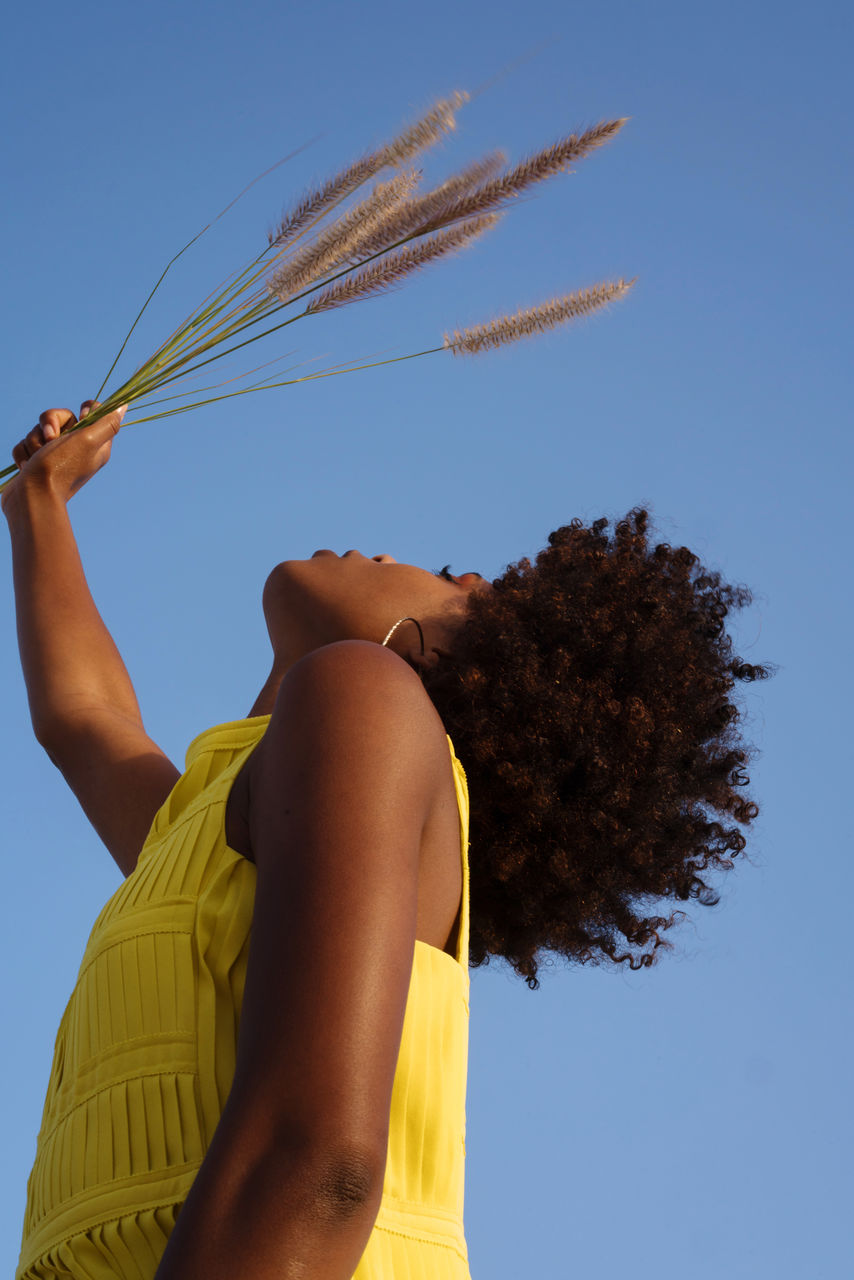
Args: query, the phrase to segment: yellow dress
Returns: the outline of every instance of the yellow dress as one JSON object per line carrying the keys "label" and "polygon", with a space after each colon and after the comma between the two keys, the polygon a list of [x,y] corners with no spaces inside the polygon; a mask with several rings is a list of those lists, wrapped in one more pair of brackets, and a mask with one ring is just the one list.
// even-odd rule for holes
{"label": "yellow dress", "polygon": [[[76,982],[59,1028],[34,1165],[29,1179],[22,1248],[15,1280],[151,1280],[220,1117],[233,1077],[255,887],[256,867],[225,843],[224,815],[231,784],[268,726],[269,715],[214,726],[194,739],[187,751],[186,769],[155,818],[135,869],[106,904],[92,928]],[[460,816],[463,892],[456,958],[417,939],[391,1102],[388,1152],[381,1207],[353,1280],[470,1280],[463,1221],[469,980],[468,795],[465,774],[448,737]]]}

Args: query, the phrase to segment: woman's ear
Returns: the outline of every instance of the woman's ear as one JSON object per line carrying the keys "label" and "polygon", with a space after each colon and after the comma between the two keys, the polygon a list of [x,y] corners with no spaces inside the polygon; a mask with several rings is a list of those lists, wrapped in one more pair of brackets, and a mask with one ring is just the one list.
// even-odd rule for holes
{"label": "woman's ear", "polygon": [[435,669],[441,659],[452,656],[449,651],[433,646],[422,655],[419,648],[413,648],[406,656],[411,665],[419,672]]}

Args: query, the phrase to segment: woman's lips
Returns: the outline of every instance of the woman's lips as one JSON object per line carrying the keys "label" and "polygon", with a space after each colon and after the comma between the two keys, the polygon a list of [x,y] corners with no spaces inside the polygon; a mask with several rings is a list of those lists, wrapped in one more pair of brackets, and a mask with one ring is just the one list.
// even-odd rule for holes
{"label": "woman's lips", "polygon": [[[335,552],[330,549],[318,549],[313,553],[311,558],[315,558],[319,556],[328,555],[343,559],[355,555],[365,558],[361,552],[356,549],[350,549],[343,554],[343,556],[338,556]],[[391,557],[384,557],[386,559],[391,561]],[[379,557],[374,557],[374,559],[379,559]]]}

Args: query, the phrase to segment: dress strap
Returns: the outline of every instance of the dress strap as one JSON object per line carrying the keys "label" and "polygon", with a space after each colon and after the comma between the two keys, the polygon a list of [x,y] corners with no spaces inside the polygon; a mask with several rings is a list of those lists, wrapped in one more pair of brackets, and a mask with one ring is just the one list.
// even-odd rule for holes
{"label": "dress strap", "polygon": [[460,821],[460,832],[462,867],[462,888],[460,920],[456,950],[456,959],[464,969],[468,970],[469,942],[470,923],[469,918],[470,906],[469,831],[469,797],[466,774],[462,765],[455,753],[452,741],[448,735],[448,741],[451,753],[455,787]]}

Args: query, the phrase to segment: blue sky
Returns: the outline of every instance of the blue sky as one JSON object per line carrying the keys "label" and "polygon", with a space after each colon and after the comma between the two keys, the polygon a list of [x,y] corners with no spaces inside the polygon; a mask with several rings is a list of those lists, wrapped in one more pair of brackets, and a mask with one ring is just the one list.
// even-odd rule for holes
{"label": "blue sky", "polygon": [[[50,0],[8,19],[4,77],[3,340],[7,451],[48,405],[76,404],[97,388],[127,327],[167,259],[256,175],[296,148],[311,144],[253,189],[176,268],[133,348],[139,358],[224,275],[263,245],[267,227],[289,201],[453,89],[477,90],[452,139],[424,162],[430,180],[499,145],[514,158],[603,118],[632,117],[617,139],[512,211],[489,239],[390,296],[319,319],[286,344],[318,364],[433,347],[444,330],[620,275],[639,279],[625,302],[578,325],[475,361],[442,355],[239,400],[121,433],[109,467],[72,501],[72,516],[93,592],[133,676],[149,732],[177,762],[200,729],[246,714],[268,671],[260,589],[272,564],[329,546],[494,576],[577,514],[586,520],[650,503],[661,540],[685,544],[757,598],[733,625],[740,654],[780,665],[775,680],[743,690],[747,738],[758,747],[750,791],[763,809],[745,860],[717,883],[722,901],[670,933],[678,950],[642,974],[553,966],[535,994],[500,963],[472,973],[466,1224],[473,1280],[585,1275],[744,1280],[834,1280],[851,1265],[850,831],[850,528],[851,8],[840,3],[522,4],[259,3],[57,4]],[[6,872],[4,1112],[0,1268],[11,1275],[55,1031],[92,921],[119,874],[31,733],[16,649],[7,535],[0,537],[3,827]]]}

